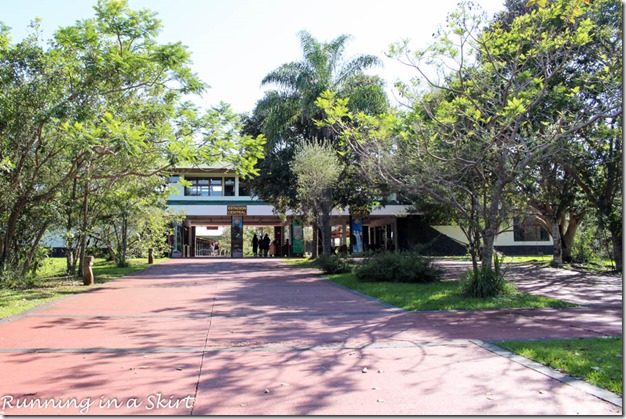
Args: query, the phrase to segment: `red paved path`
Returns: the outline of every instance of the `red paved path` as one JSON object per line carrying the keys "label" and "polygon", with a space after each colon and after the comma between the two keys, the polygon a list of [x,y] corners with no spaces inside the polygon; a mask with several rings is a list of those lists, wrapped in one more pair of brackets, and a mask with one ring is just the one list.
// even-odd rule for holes
{"label": "red paved path", "polygon": [[[315,415],[363,415],[620,414],[622,408],[481,347],[481,340],[620,335],[622,331],[621,285],[602,283],[604,300],[592,299],[598,305],[566,310],[505,310],[408,313],[390,309],[320,279],[314,271],[292,269],[276,260],[195,259],[171,260],[135,274],[0,323],[0,410],[6,414],[74,414]],[[541,283],[536,272],[526,283],[519,275],[515,280],[536,292],[558,293],[558,283],[548,274]],[[561,292],[561,296],[584,299],[584,293]]]}

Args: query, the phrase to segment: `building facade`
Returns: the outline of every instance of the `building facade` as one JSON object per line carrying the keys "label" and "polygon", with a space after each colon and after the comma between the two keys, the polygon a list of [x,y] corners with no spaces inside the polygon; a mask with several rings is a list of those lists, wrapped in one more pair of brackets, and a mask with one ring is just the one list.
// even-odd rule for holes
{"label": "building facade", "polygon": [[[184,220],[178,224],[174,235],[171,239],[172,257],[197,257],[206,255],[210,234],[226,227],[231,229],[230,249],[220,249],[219,256],[242,257],[250,243],[244,243],[243,232],[245,228],[272,227],[274,233],[272,239],[284,255],[300,256],[306,252],[302,233],[303,223],[296,213],[288,213],[283,218],[276,213],[274,207],[252,195],[248,183],[237,176],[235,172],[223,167],[208,168],[180,168],[169,180],[172,191],[168,199],[168,208],[184,215]],[[334,251],[359,252],[369,250],[385,250],[410,249],[418,246],[426,253],[434,255],[466,255],[467,242],[458,226],[431,226],[422,222],[420,215],[408,213],[409,206],[396,204],[375,208],[367,214],[350,213],[349,209],[332,211],[331,220],[333,227]],[[548,234],[537,229],[538,227],[514,222],[510,232],[501,233],[496,241],[496,248],[508,254],[543,254],[551,252],[552,242]],[[183,186],[178,182],[183,176],[188,186]]]}

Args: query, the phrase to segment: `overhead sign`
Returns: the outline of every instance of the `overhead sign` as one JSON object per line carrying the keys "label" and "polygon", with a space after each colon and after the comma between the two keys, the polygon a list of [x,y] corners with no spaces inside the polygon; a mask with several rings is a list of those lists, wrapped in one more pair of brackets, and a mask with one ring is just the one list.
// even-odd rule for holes
{"label": "overhead sign", "polygon": [[237,215],[241,216],[243,215],[247,215],[247,206],[243,205],[241,205],[229,206],[231,205],[227,206],[227,215]]}

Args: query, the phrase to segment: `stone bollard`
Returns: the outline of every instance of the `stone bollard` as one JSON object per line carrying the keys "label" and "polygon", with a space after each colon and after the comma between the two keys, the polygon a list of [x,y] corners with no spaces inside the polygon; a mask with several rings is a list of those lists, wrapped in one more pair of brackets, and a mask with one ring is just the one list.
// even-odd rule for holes
{"label": "stone bollard", "polygon": [[93,285],[94,283],[94,278],[92,270],[92,266],[94,261],[94,257],[92,256],[86,256],[83,260],[83,275],[84,285]]}

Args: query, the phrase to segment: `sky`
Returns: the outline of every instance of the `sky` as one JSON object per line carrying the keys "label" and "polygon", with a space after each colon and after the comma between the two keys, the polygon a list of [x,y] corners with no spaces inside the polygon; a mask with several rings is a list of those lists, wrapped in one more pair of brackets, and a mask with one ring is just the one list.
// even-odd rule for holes
{"label": "sky", "polygon": [[[267,88],[261,86],[261,81],[266,74],[283,64],[302,59],[298,33],[306,29],[317,41],[326,42],[344,34],[350,35],[351,39],[346,48],[346,58],[364,54],[377,55],[383,62],[383,67],[369,71],[384,78],[390,94],[395,80],[407,80],[416,74],[410,69],[384,55],[390,44],[409,38],[414,49],[424,47],[431,42],[433,32],[445,22],[446,15],[455,9],[458,0],[235,0],[127,0],[131,9],[149,9],[157,12],[163,26],[159,41],[165,43],[180,41],[189,48],[193,61],[192,68],[210,88],[202,97],[193,101],[205,109],[224,101],[230,104],[235,112],[250,113]],[[50,38],[56,29],[94,16],[93,6],[97,0],[0,0],[0,21],[12,28],[10,33],[14,42],[21,40],[28,32],[28,25],[36,17],[41,18],[44,38]],[[476,0],[489,15],[503,9],[503,0]]]}

